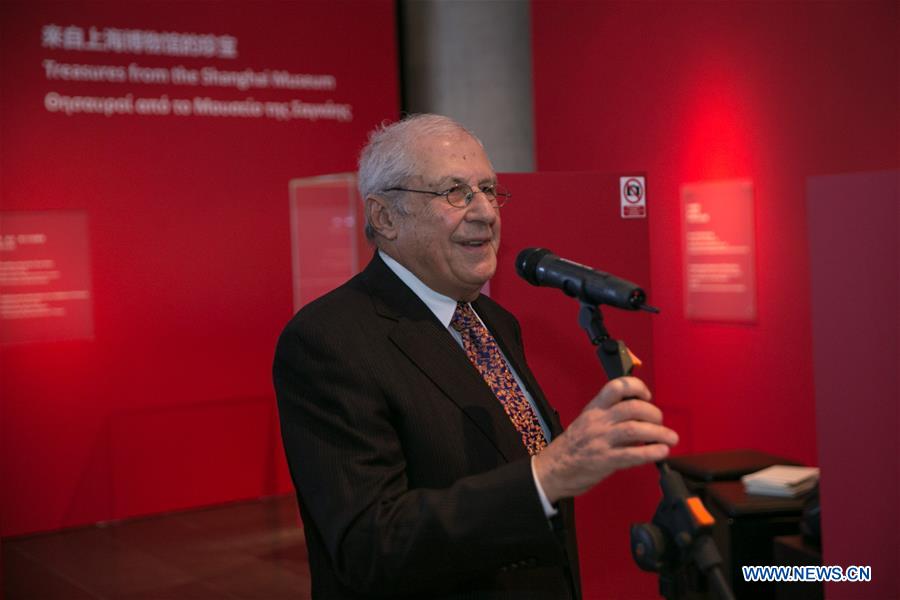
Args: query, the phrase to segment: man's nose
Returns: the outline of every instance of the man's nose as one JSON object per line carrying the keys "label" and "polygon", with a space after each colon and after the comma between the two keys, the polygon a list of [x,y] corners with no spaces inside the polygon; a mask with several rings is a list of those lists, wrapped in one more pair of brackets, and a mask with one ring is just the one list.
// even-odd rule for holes
{"label": "man's nose", "polygon": [[465,216],[466,220],[477,221],[483,221],[488,223],[492,223],[497,219],[499,209],[490,199],[486,193],[479,189],[472,189],[473,196],[467,208]]}

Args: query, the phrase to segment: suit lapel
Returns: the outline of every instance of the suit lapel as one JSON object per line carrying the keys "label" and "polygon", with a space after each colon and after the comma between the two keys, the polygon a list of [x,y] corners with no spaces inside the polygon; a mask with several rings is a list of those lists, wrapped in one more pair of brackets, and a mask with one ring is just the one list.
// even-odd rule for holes
{"label": "suit lapel", "polygon": [[508,461],[528,456],[520,435],[511,423],[502,406],[479,373],[469,361],[465,353],[428,308],[376,255],[363,274],[363,279],[372,294],[376,312],[383,317],[397,322],[389,334],[390,339],[407,358],[427,377],[474,423]]}

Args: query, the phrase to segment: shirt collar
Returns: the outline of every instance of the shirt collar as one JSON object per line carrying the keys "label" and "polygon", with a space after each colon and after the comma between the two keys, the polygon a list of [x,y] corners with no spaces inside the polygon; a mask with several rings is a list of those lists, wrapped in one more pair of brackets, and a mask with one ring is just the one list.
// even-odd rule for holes
{"label": "shirt collar", "polygon": [[431,289],[406,268],[394,259],[379,249],[378,254],[391,271],[421,299],[445,328],[449,326],[456,309],[457,301],[452,298],[439,293]]}

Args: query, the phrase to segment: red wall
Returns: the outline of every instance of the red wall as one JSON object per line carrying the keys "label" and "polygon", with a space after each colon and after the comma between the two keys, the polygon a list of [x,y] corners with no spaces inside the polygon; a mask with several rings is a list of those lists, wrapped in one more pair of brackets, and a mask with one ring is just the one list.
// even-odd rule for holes
{"label": "red wall", "polygon": [[[532,5],[537,164],[540,170],[588,170],[647,173],[653,300],[664,312],[653,320],[655,393],[670,422],[681,432],[680,453],[750,447],[817,464],[811,344],[809,262],[806,228],[806,178],[813,175],[897,168],[898,158],[898,6],[895,2],[765,3],[661,2],[558,2],[537,0]],[[683,316],[679,186],[685,182],[750,178],[756,191],[758,320],[748,325],[689,322]],[[610,585],[604,565],[585,565],[586,585],[605,597],[620,597],[627,591]],[[594,532],[594,542],[581,533],[582,543],[603,543],[604,532]]]}
{"label": "red wall", "polygon": [[[371,124],[397,116],[398,104],[393,2],[386,0],[345,2],[130,2],[2,3],[2,183],[2,211],[78,210],[87,213],[94,325],[94,339],[0,346],[0,495],[0,533],[10,535],[290,491],[277,428],[270,372],[275,339],[292,312],[288,183],[291,178],[351,170]],[[72,95],[151,95],[339,103],[352,104],[352,121],[120,115],[67,115],[45,111],[44,98],[49,91]],[[206,88],[46,80],[42,66],[44,58],[79,64],[171,66],[268,69],[335,76],[338,85],[332,91]],[[238,39],[238,58],[230,60],[74,51],[42,47],[42,29],[46,24],[232,35]]]}

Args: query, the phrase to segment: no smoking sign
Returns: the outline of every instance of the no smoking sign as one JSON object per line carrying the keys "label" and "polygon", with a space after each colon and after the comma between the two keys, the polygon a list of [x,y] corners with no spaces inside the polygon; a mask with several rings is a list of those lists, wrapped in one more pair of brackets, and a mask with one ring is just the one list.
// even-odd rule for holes
{"label": "no smoking sign", "polygon": [[646,184],[644,176],[625,176],[619,178],[620,192],[620,202],[621,208],[620,215],[622,219],[639,218],[646,218],[647,214],[646,199]]}

